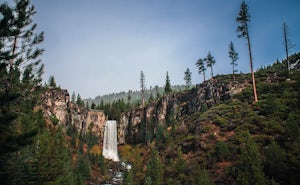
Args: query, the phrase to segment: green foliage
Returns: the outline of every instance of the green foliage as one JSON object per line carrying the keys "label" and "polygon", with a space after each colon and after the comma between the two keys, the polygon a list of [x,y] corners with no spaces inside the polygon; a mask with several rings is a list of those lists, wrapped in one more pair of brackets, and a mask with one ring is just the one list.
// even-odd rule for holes
{"label": "green foliage", "polygon": [[156,140],[158,147],[163,147],[165,143],[165,139],[164,128],[162,124],[160,123],[158,123],[157,128],[156,136]]}
{"label": "green foliage", "polygon": [[148,160],[147,168],[147,172],[146,176],[151,178],[152,182],[153,185],[162,185],[163,183],[163,179],[164,175],[163,170],[163,165],[160,158],[158,151],[156,149],[152,149],[150,156],[150,158]]}
{"label": "green foliage", "polygon": [[50,87],[54,87],[55,88],[56,87],[56,83],[55,79],[53,75],[52,75],[49,77],[48,84]]}
{"label": "green foliage", "polygon": [[205,72],[206,70],[205,59],[201,58],[200,57],[196,63],[197,68],[198,66],[198,71],[200,75],[202,72],[203,76],[203,81],[205,81]]}
{"label": "green foliage", "polygon": [[286,119],[285,127],[284,138],[285,136],[286,140],[292,140],[294,141],[299,138],[300,134],[300,130],[299,121],[298,121],[300,116],[298,115],[297,114],[298,120],[295,115],[291,114],[289,114],[287,121]]}
{"label": "green foliage", "polygon": [[239,32],[238,37],[243,37],[248,38],[249,34],[248,36],[248,23],[250,20],[250,14],[248,12],[248,6],[244,0],[241,4],[239,13],[237,18],[236,19],[236,20],[238,23],[239,24],[237,28],[237,29],[238,34]]}
{"label": "green foliage", "polygon": [[223,161],[226,160],[230,153],[230,152],[227,145],[225,145],[227,144],[221,141],[218,141],[216,144],[215,149],[217,157],[219,161]]}
{"label": "green foliage", "polygon": [[90,176],[90,167],[89,162],[79,150],[78,151],[76,155],[76,163],[74,171],[74,176],[75,176],[74,180],[76,184],[83,184]]}
{"label": "green foliage", "polygon": [[228,121],[224,118],[220,116],[216,116],[213,120],[214,124],[218,125],[219,126],[223,127],[228,125]]}
{"label": "green foliage", "polygon": [[[9,6],[6,2],[1,2],[0,7],[1,20],[0,33],[0,113],[0,145],[0,154],[4,153],[17,151],[22,147],[26,146],[32,142],[27,142],[33,139],[36,133],[36,120],[32,119],[32,124],[30,124],[30,117],[34,118],[33,108],[39,96],[40,90],[37,86],[41,84],[41,76],[43,72],[43,64],[41,64],[39,57],[44,51],[37,46],[43,41],[43,33],[35,33],[36,26],[33,22],[32,17],[35,14],[34,7],[30,5],[30,1],[26,0],[26,1],[17,0]],[[26,121],[26,127],[21,123]]]}
{"label": "green foliage", "polygon": [[38,163],[38,175],[39,177],[38,184],[51,184],[60,183],[62,184],[67,183],[71,184],[73,180],[72,174],[71,161],[71,155],[66,147],[66,143],[62,131],[62,130],[59,126],[57,129],[53,129],[49,131],[45,130],[38,137],[38,149],[36,152]]}
{"label": "green foliage", "polygon": [[191,76],[192,74],[189,68],[188,67],[184,73],[184,79],[186,84],[186,88],[189,89],[192,83]]}
{"label": "green foliage", "polygon": [[79,93],[77,95],[76,104],[82,107],[84,107],[84,102],[81,97]]}
{"label": "green foliage", "polygon": [[239,59],[238,54],[235,50],[234,47],[232,40],[229,45],[229,56],[231,59],[231,63],[230,63],[232,66],[232,72],[234,82],[235,80],[235,72],[237,72],[237,69],[236,71],[235,66],[237,66],[236,60],[237,61]]}
{"label": "green foliage", "polygon": [[197,173],[194,180],[192,181],[194,181],[193,184],[198,185],[211,185],[213,184],[207,171],[205,168],[198,167],[197,169]]}
{"label": "green foliage", "polygon": [[211,54],[210,51],[205,59],[206,63],[207,63],[207,67],[210,67],[211,69],[211,78],[213,78],[213,66],[216,62],[214,58]]}
{"label": "green foliage", "polygon": [[74,91],[73,92],[71,96],[71,102],[75,103],[76,97],[76,95]]}
{"label": "green foliage", "polygon": [[241,164],[239,165],[237,173],[238,173],[237,178],[237,184],[244,185],[262,185],[267,184],[267,181],[264,175],[263,170],[262,162],[259,151],[258,152],[258,147],[251,137],[249,133],[246,132],[244,135],[244,142],[242,146],[241,147]]}
{"label": "green foliage", "polygon": [[123,172],[123,185],[133,185],[134,183],[134,179],[133,179],[134,177],[133,170],[125,170],[127,171]]}
{"label": "green foliage", "polygon": [[151,177],[146,177],[144,184],[145,185],[152,185],[152,182]]}
{"label": "green foliage", "polygon": [[171,93],[172,91],[171,84],[170,83],[170,79],[167,71],[166,77],[164,89],[164,93],[167,95]]}
{"label": "green foliage", "polygon": [[[273,140],[272,140],[266,151],[266,155],[265,165],[266,173],[269,177],[271,179],[276,179],[277,182],[282,181],[284,175],[283,171],[287,170],[287,168],[285,162],[287,160],[286,156],[286,152]],[[281,183],[284,184],[284,182]]]}

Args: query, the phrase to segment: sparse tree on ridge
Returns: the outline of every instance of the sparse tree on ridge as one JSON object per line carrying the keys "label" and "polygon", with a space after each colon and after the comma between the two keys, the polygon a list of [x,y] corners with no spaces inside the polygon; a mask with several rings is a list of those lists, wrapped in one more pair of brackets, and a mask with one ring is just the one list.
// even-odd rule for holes
{"label": "sparse tree on ridge", "polygon": [[158,99],[160,97],[159,88],[157,85],[153,88],[155,88],[156,95],[156,99]]}
{"label": "sparse tree on ridge", "polygon": [[73,92],[71,96],[71,102],[75,103],[76,99],[76,95],[74,91]]}
{"label": "sparse tree on ridge", "polygon": [[286,55],[287,65],[288,74],[290,71],[289,56],[289,48],[290,50],[293,46],[293,45],[289,38],[288,39],[289,34],[288,27],[285,21],[283,24],[283,29],[284,43]]}
{"label": "sparse tree on ridge", "polygon": [[213,78],[213,66],[216,62],[216,61],[213,56],[212,56],[210,52],[209,52],[206,59],[205,59],[207,63],[207,67],[210,67],[211,69],[211,78]]}
{"label": "sparse tree on ridge", "polygon": [[248,24],[250,21],[250,15],[248,12],[248,5],[247,5],[244,0],[241,4],[239,13],[237,18],[236,19],[237,23],[238,21],[237,33],[238,31],[238,37],[241,38],[246,38],[248,46],[248,49],[250,61],[250,68],[252,76],[252,83],[253,87],[254,101],[257,102],[258,100],[256,89],[255,78],[253,69],[253,65],[252,56],[250,39],[249,35]]}
{"label": "sparse tree on ridge", "polygon": [[236,71],[235,66],[237,66],[236,60],[237,61],[239,59],[238,54],[235,50],[234,47],[232,40],[229,45],[229,56],[231,59],[231,63],[230,63],[232,66],[233,74],[232,72],[233,76],[233,81],[235,81],[235,72],[237,72],[237,69]]}
{"label": "sparse tree on ridge", "polygon": [[166,78],[166,80],[164,90],[166,95],[170,94],[172,92],[169,76],[167,71]]}
{"label": "sparse tree on ridge", "polygon": [[49,82],[48,83],[50,87],[54,87],[55,89],[56,85],[57,87],[55,79],[53,75],[52,74],[49,78]]}
{"label": "sparse tree on ridge", "polygon": [[187,88],[190,88],[191,84],[192,84],[191,75],[192,74],[189,68],[188,67],[184,73],[184,78],[186,85]]}
{"label": "sparse tree on ridge", "polygon": [[84,106],[84,102],[81,97],[79,93],[77,95],[76,104],[78,104],[80,106]]}
{"label": "sparse tree on ridge", "polygon": [[145,104],[145,99],[144,95],[146,87],[145,86],[145,76],[142,70],[140,73],[140,86],[141,90],[142,102],[142,108]]}
{"label": "sparse tree on ridge", "polygon": [[198,66],[198,71],[200,75],[202,72],[203,76],[203,81],[205,81],[205,73],[206,69],[205,64],[205,60],[201,58],[200,57],[196,63],[197,68]]}

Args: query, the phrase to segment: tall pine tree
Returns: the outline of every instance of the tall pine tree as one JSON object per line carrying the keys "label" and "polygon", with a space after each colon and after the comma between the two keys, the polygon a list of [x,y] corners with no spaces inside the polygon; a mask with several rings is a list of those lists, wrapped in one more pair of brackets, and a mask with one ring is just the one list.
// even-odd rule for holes
{"label": "tall pine tree", "polygon": [[33,138],[36,126],[32,125],[24,130],[22,128],[22,116],[30,114],[33,110],[33,106],[37,100],[39,87],[44,66],[39,58],[44,51],[37,46],[43,41],[43,32],[39,33],[35,32],[37,25],[33,22],[32,17],[35,13],[34,6],[30,5],[30,0],[16,0],[12,6],[10,6],[6,3],[0,3],[0,10],[1,14],[0,21],[0,101],[0,133],[1,141],[0,153],[4,153],[18,150],[20,146],[25,146],[26,144],[27,138]]}
{"label": "tall pine tree", "polygon": [[253,69],[253,62],[252,57],[251,44],[249,34],[249,27],[248,23],[250,22],[250,15],[248,11],[248,5],[247,5],[244,0],[241,4],[239,13],[237,18],[236,19],[237,23],[238,21],[237,33],[238,31],[238,37],[241,38],[246,38],[247,42],[249,55],[250,63],[250,67],[252,78],[252,82],[254,98],[254,101],[257,102],[258,100],[256,89],[255,77]]}

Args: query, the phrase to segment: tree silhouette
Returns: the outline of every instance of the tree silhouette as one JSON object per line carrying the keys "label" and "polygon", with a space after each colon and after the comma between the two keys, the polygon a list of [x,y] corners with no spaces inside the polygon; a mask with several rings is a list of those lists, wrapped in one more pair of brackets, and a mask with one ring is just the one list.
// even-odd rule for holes
{"label": "tree silhouette", "polygon": [[55,79],[53,75],[52,74],[49,78],[49,82],[48,83],[50,87],[54,87],[55,88],[56,87],[56,83]]}
{"label": "tree silhouette", "polygon": [[214,58],[211,54],[210,51],[207,56],[207,58],[205,58],[205,59],[207,63],[207,67],[210,67],[211,69],[211,78],[213,78],[213,66],[216,62]]}
{"label": "tree silhouette", "polygon": [[39,33],[36,33],[37,24],[33,23],[32,17],[35,13],[34,6],[32,6],[28,0],[15,0],[10,7],[7,3],[1,2],[0,7],[0,60],[0,127],[1,143],[0,152],[10,152],[18,150],[20,146],[26,146],[28,139],[33,137],[36,132],[34,128],[35,119],[32,119],[28,124],[26,129],[24,126],[26,121],[22,119],[33,114],[33,106],[39,97],[38,98],[37,92],[41,83],[41,76],[43,72],[44,65],[41,62],[40,57],[44,50],[39,48],[39,44],[43,41],[43,32]]}
{"label": "tree silhouette", "polygon": [[167,95],[171,93],[172,91],[169,77],[168,73],[167,71],[166,78],[165,86],[164,89],[166,95],[167,93]]}
{"label": "tree silhouette", "polygon": [[247,41],[248,47],[249,56],[250,60],[250,68],[252,76],[252,83],[253,87],[254,101],[257,102],[258,100],[257,94],[256,90],[255,77],[253,70],[253,65],[252,56],[250,39],[249,34],[248,26],[248,22],[250,22],[250,15],[248,12],[248,5],[247,5],[244,0],[241,4],[239,13],[237,18],[236,19],[237,23],[238,22],[237,32],[239,33],[238,36],[240,38],[244,37]]}
{"label": "tree silhouette", "polygon": [[232,40],[229,45],[229,57],[231,58],[231,62],[230,64],[232,65],[233,79],[235,82],[235,72],[237,72],[237,69],[236,71],[235,66],[237,66],[236,60],[237,61],[239,59],[238,54],[235,50],[234,47]]}
{"label": "tree silhouette", "polygon": [[186,83],[186,87],[189,88],[190,88],[192,82],[191,79],[191,74],[193,73],[191,73],[189,68],[188,67],[184,73],[184,79]]}
{"label": "tree silhouette", "polygon": [[289,38],[288,39],[289,34],[288,27],[286,23],[285,21],[283,24],[283,29],[284,43],[286,55],[287,65],[288,75],[290,71],[289,55],[289,49],[293,47],[293,45]]}
{"label": "tree silhouette", "polygon": [[145,76],[142,70],[140,73],[140,86],[141,90],[142,102],[142,106],[146,105],[145,104],[145,100],[144,93],[146,88],[145,85]]}
{"label": "tree silhouette", "polygon": [[198,71],[200,75],[202,73],[203,74],[203,78],[204,80],[202,81],[205,81],[205,73],[206,69],[205,64],[205,60],[201,58],[200,57],[196,63],[197,68],[198,66]]}

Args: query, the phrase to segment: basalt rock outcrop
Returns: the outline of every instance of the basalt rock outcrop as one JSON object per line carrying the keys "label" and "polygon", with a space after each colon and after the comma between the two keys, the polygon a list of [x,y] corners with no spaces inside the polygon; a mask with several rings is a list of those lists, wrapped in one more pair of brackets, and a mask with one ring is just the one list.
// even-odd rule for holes
{"label": "basalt rock outcrop", "polygon": [[180,93],[176,93],[171,95],[162,97],[158,100],[144,107],[134,109],[121,115],[119,127],[119,131],[118,135],[120,144],[125,143],[136,143],[140,142],[141,135],[146,134],[145,129],[152,129],[154,135],[158,124],[169,124],[174,120],[186,115],[190,115],[197,112],[211,107],[221,101],[229,100],[235,92],[240,92],[241,87],[240,84],[226,84],[222,82],[212,79],[201,84],[190,90],[185,91]]}
{"label": "basalt rock outcrop", "polygon": [[105,115],[103,111],[93,110],[89,110],[84,107],[79,106],[75,103],[71,102],[69,94],[67,90],[56,88],[50,88],[42,94],[42,111],[44,112],[44,116],[46,120],[59,124],[67,126],[75,126],[79,132],[84,134],[90,130],[94,135],[98,136],[100,143],[103,139],[104,130],[105,122]]}

